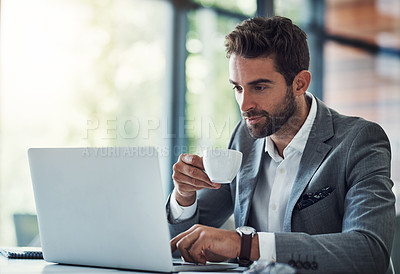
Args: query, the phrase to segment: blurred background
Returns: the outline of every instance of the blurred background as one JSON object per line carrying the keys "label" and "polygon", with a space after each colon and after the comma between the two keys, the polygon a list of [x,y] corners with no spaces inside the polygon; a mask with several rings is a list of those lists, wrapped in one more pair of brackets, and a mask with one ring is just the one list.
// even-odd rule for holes
{"label": "blurred background", "polygon": [[[360,116],[379,123],[388,134],[392,147],[392,178],[395,183],[394,191],[400,195],[400,2],[396,0],[163,0],[1,0],[0,111],[0,245],[28,245],[37,233],[34,202],[26,151],[30,147],[48,147],[127,146],[150,145],[158,147],[162,158],[162,171],[166,196],[171,188],[171,167],[181,152],[199,153],[207,147],[226,147],[232,130],[240,118],[231,86],[228,81],[228,62],[224,50],[224,37],[243,19],[257,15],[268,16],[273,14],[289,17],[308,33],[311,56],[312,85],[309,90],[332,107],[345,114]],[[400,215],[400,203],[396,209]]]}

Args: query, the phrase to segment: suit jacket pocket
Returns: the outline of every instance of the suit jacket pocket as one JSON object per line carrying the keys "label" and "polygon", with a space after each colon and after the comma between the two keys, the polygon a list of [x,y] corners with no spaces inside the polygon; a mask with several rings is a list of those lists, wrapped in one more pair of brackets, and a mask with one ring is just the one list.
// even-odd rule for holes
{"label": "suit jacket pocket", "polygon": [[333,188],[328,186],[328,187],[323,188],[320,190],[314,192],[310,192],[303,194],[300,200],[297,204],[297,208],[300,210],[302,210],[318,202],[327,197],[332,193],[334,189]]}
{"label": "suit jacket pocket", "polygon": [[303,232],[310,234],[318,234],[340,232],[341,230],[342,219],[339,213],[337,195],[334,189],[330,194],[314,203],[308,206],[301,209],[298,207],[295,208],[292,215],[292,231]]}

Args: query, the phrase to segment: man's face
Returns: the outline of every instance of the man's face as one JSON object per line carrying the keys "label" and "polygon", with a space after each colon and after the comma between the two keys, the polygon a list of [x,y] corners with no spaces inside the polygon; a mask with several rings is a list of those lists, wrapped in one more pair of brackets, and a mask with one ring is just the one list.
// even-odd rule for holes
{"label": "man's face", "polygon": [[282,74],[278,73],[275,69],[273,59],[268,57],[246,58],[234,54],[230,56],[229,67],[230,81],[234,86],[236,100],[240,108],[242,116],[245,120],[251,135],[256,138],[262,138],[273,134],[288,122],[289,118],[294,114],[297,108],[293,91],[291,86],[288,87]]}

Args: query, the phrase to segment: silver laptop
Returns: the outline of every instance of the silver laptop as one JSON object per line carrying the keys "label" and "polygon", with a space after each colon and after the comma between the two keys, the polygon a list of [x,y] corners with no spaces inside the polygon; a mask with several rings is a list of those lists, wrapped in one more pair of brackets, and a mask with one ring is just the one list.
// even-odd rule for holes
{"label": "silver laptop", "polygon": [[125,148],[30,148],[28,153],[43,253],[45,261],[67,264],[165,272],[222,270],[236,267],[238,265],[225,263],[204,265],[186,264],[174,265],[169,242],[170,237],[165,209],[157,151],[151,147],[129,147]]}

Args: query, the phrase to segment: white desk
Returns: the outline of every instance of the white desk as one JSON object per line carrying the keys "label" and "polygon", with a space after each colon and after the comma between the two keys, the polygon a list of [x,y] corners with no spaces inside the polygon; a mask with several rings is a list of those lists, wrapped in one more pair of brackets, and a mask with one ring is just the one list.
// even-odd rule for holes
{"label": "white desk", "polygon": [[[73,266],[56,264],[52,263],[48,263],[43,260],[31,259],[8,259],[1,255],[0,256],[0,274],[65,274],[84,274],[88,273],[101,274],[107,274],[111,273],[116,274],[130,274],[137,273],[148,274],[152,272],[144,272],[129,270],[108,269],[106,268],[89,267]],[[242,272],[246,269],[240,267],[232,271],[218,272],[183,272],[186,274],[202,274],[213,274],[217,273],[226,274],[238,274],[238,272]]]}
{"label": "white desk", "polygon": [[110,274],[108,273],[121,274],[144,273],[146,272],[127,271],[114,269],[99,268],[91,267],[87,267],[71,266],[48,263],[43,260],[23,259],[8,259],[1,255],[0,256],[0,274],[50,274],[54,273],[61,274],[65,273],[70,274],[84,274],[88,273],[103,274]]}

